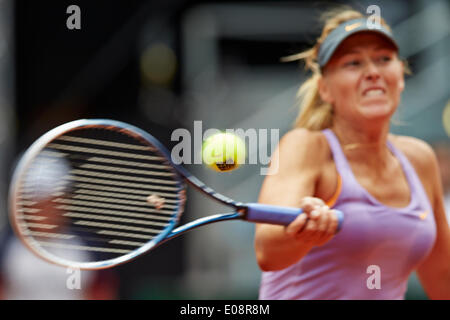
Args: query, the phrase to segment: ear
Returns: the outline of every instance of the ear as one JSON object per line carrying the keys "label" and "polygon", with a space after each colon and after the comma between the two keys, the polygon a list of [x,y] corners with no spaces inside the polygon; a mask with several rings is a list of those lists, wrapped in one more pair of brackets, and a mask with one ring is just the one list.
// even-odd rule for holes
{"label": "ear", "polygon": [[399,84],[400,92],[403,92],[405,85],[404,75],[402,74],[401,78],[399,82],[400,82]]}
{"label": "ear", "polygon": [[318,91],[321,98],[324,102],[332,104],[332,97],[328,84],[326,80],[322,75],[318,80]]}

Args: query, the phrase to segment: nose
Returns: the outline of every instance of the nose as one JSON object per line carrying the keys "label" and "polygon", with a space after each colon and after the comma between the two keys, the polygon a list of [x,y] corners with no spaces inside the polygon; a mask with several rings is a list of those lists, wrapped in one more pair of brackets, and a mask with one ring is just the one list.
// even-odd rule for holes
{"label": "nose", "polygon": [[369,80],[374,81],[379,79],[380,78],[380,74],[378,68],[374,62],[370,61],[369,60],[366,64],[365,72],[365,76],[367,80]]}

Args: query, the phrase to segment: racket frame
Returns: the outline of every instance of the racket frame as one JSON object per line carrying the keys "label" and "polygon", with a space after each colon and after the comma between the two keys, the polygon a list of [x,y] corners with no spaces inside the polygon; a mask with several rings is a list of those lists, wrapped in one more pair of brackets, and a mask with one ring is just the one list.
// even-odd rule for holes
{"label": "racket frame", "polygon": [[[153,248],[167,236],[178,223],[184,208],[186,187],[185,182],[180,175],[174,168],[176,166],[170,159],[170,154],[167,150],[159,141],[149,134],[142,130],[134,126],[118,121],[106,119],[80,119],[59,126],[49,131],[36,140],[25,152],[18,162],[13,174],[9,191],[9,219],[13,229],[17,236],[28,249],[39,257],[51,263],[66,267],[75,268],[86,270],[95,270],[113,267],[132,260]],[[161,154],[170,164],[170,169],[174,174],[174,179],[177,180],[180,190],[184,195],[174,211],[176,217],[170,221],[168,225],[156,236],[140,247],[124,255],[107,260],[91,262],[78,262],[67,260],[52,254],[48,251],[42,248],[32,237],[28,237],[22,233],[19,218],[22,213],[17,212],[18,206],[16,194],[19,195],[20,182],[27,171],[29,166],[38,154],[52,141],[69,132],[78,130],[84,128],[102,128],[111,129],[137,138],[158,149],[156,152]]]}

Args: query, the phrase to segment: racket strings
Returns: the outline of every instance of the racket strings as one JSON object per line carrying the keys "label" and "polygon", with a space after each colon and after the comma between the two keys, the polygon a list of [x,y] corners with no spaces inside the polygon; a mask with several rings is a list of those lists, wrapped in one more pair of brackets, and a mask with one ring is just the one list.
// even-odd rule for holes
{"label": "racket strings", "polygon": [[20,193],[17,208],[22,235],[29,238],[30,244],[69,259],[72,251],[83,251],[96,253],[89,260],[111,259],[132,252],[160,234],[177,219],[184,203],[184,186],[179,180],[165,157],[160,155],[157,148],[135,137],[105,129],[84,129],[74,131],[59,137],[47,145],[30,164],[19,189]]}

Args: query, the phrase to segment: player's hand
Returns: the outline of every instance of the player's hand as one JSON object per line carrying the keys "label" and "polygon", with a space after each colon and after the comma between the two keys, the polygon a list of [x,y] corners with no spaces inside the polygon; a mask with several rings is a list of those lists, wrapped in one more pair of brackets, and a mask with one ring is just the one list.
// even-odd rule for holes
{"label": "player's hand", "polygon": [[295,220],[286,227],[285,231],[287,235],[307,245],[316,246],[320,246],[332,239],[336,232],[338,227],[338,218],[334,210],[330,209],[321,199],[313,197],[306,197],[301,200],[300,207],[303,211]]}

